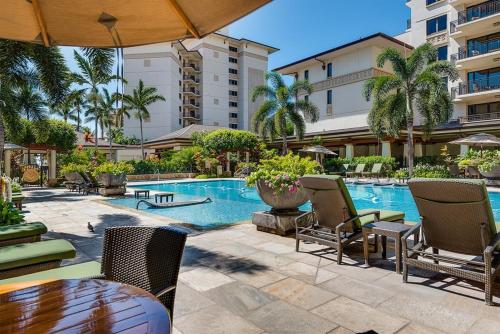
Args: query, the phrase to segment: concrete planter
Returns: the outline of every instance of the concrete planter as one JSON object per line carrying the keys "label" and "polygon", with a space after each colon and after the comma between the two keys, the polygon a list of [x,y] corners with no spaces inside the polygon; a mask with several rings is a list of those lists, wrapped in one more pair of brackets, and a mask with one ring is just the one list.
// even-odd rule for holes
{"label": "concrete planter", "polygon": [[500,165],[496,165],[491,171],[487,172],[481,172],[480,170],[481,175],[487,179],[500,180]]}
{"label": "concrete planter", "polygon": [[96,178],[100,186],[100,187],[107,188],[118,187],[125,186],[127,182],[127,178],[126,174],[122,173],[123,174],[116,175],[108,173],[103,173],[105,174],[99,174]]}
{"label": "concrete planter", "polygon": [[272,207],[271,212],[288,212],[297,211],[298,207],[306,203],[308,199],[306,194],[304,190],[299,185],[298,191],[294,192],[294,193],[286,191],[276,194],[273,189],[265,184],[264,180],[261,179],[256,182],[257,191],[262,200],[267,204]]}

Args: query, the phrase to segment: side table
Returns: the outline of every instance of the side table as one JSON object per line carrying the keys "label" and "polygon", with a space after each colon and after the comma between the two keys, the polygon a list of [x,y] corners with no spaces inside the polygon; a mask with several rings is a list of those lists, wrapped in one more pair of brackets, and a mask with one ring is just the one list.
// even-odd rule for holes
{"label": "side table", "polygon": [[[387,236],[395,239],[396,270],[399,275],[401,272],[401,259],[402,255],[401,248],[401,237],[414,226],[402,223],[382,221],[372,223],[367,224],[362,227],[365,264],[369,266],[368,236],[371,234],[379,235],[381,237],[382,249],[382,256],[385,260],[386,256]],[[418,229],[414,235],[414,242],[418,242],[419,238],[419,233]]]}

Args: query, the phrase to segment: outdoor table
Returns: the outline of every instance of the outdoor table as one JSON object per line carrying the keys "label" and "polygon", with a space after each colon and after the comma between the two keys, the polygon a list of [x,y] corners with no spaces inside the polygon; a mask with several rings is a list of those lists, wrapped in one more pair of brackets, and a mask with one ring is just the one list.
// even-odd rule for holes
{"label": "outdoor table", "polygon": [[[387,237],[392,237],[395,241],[396,270],[399,275],[401,272],[401,259],[402,255],[401,244],[401,237],[414,226],[411,225],[395,222],[381,221],[363,225],[362,229],[365,264],[369,266],[368,236],[371,234],[379,235],[381,237],[382,249],[382,256],[385,260],[386,257]],[[416,242],[418,242],[419,236],[418,229],[414,236]]]}
{"label": "outdoor table", "polygon": [[155,202],[158,203],[158,198],[160,199],[160,203],[162,203],[164,197],[166,200],[166,202],[168,202],[170,197],[172,203],[174,199],[174,193],[172,192],[162,192],[160,193],[156,193],[155,196]]}
{"label": "outdoor table", "polygon": [[0,313],[0,333],[52,333],[56,332],[123,333],[171,333],[171,328],[168,311],[158,299],[148,292],[142,289],[128,285],[110,281],[91,279],[73,279],[69,280],[58,280],[46,282],[28,282],[8,284],[0,286],[0,305],[2,309]]}
{"label": "outdoor table", "polygon": [[149,199],[150,197],[150,191],[148,190],[134,190],[134,196],[135,198],[139,198],[141,194],[144,194],[144,197]]}

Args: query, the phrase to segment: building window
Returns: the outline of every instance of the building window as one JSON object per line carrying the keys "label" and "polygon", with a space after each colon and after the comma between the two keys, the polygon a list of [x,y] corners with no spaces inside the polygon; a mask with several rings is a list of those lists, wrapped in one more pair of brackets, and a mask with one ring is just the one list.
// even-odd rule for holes
{"label": "building window", "polygon": [[446,45],[441,47],[437,48],[438,54],[437,60],[447,60],[448,58],[448,46]]}
{"label": "building window", "polygon": [[214,75],[214,79],[212,80],[216,81],[219,81],[219,76],[215,74]]}
{"label": "building window", "polygon": [[178,107],[180,113],[181,112],[182,112],[181,106]]}
{"label": "building window", "polygon": [[229,46],[229,51],[234,52],[238,52],[238,48],[233,46]]}
{"label": "building window", "polygon": [[489,35],[473,39],[467,41],[467,57],[471,57],[495,51],[500,49],[500,33],[497,33]]}
{"label": "building window", "polygon": [[444,87],[447,89],[448,89],[448,77],[446,76],[447,77],[443,77],[441,78],[443,82]]}
{"label": "building window", "polygon": [[309,70],[305,70],[304,73],[304,79],[307,80],[309,79]]}
{"label": "building window", "polygon": [[178,71],[180,75],[181,73],[182,75],[182,69],[179,67]]}
{"label": "building window", "polygon": [[214,105],[219,105],[219,99],[215,98],[214,99]]}
{"label": "building window", "polygon": [[238,70],[237,69],[229,68],[229,73],[232,74],[238,74]]}
{"label": "building window", "polygon": [[238,59],[233,57],[229,57],[229,62],[232,63],[238,63]]}
{"label": "building window", "polygon": [[182,120],[179,118],[178,121],[179,125],[181,125]]}
{"label": "building window", "polygon": [[333,73],[333,67],[332,63],[328,63],[327,66],[327,78],[328,78],[332,77]]}
{"label": "building window", "polygon": [[178,82],[180,87],[182,86],[182,81],[179,80]]}
{"label": "building window", "polygon": [[229,79],[229,85],[238,85],[238,81],[233,79]]}
{"label": "building window", "polygon": [[237,118],[238,116],[238,114],[236,113],[230,113],[230,117],[233,118]]}
{"label": "building window", "polygon": [[332,90],[327,90],[327,105],[331,105],[332,103]]}
{"label": "building window", "polygon": [[440,0],[426,0],[426,5],[429,6],[433,4],[442,1]]}
{"label": "building window", "polygon": [[234,101],[229,101],[229,107],[238,107],[238,103]]}
{"label": "building window", "polygon": [[238,92],[233,90],[229,90],[229,95],[232,96],[238,96]]}
{"label": "building window", "polygon": [[[489,103],[471,105],[468,105],[468,116],[474,116],[469,118],[473,120],[475,119],[479,120],[482,119],[496,119],[500,118],[500,102],[493,102]],[[481,115],[485,115],[489,115],[481,117]]]}
{"label": "building window", "polygon": [[427,21],[427,35],[431,35],[435,33],[443,31],[447,29],[447,14],[431,19]]}
{"label": "building window", "polygon": [[237,129],[238,127],[238,125],[236,124],[229,124],[229,127],[232,129]]}
{"label": "building window", "polygon": [[309,95],[305,95],[304,98],[304,99],[306,102],[309,101]]}
{"label": "building window", "polygon": [[219,58],[219,52],[218,51],[214,51],[213,53],[213,57],[215,58]]}
{"label": "building window", "polygon": [[180,100],[181,98],[182,100],[182,94],[180,93],[178,95]]}
{"label": "building window", "polygon": [[500,66],[495,68],[487,69],[468,73],[468,93],[474,93],[479,92],[496,89],[500,88]]}

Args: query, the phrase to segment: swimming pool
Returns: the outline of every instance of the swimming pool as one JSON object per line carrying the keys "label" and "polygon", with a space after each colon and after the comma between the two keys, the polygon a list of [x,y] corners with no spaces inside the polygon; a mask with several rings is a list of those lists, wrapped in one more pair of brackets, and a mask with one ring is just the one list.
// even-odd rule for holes
{"label": "swimming pool", "polygon": [[[203,228],[210,228],[221,225],[230,224],[251,219],[252,212],[257,211],[267,210],[271,208],[262,202],[254,188],[247,188],[243,180],[215,180],[211,181],[172,182],[157,184],[130,186],[132,188],[148,189],[154,191],[175,192],[175,201],[184,201],[210,197],[214,202],[199,205],[159,209],[147,208],[141,204],[141,210],[151,213],[167,217]],[[413,221],[418,221],[419,217],[414,201],[407,187],[360,185],[347,184],[347,186],[357,209],[371,208],[404,211],[406,220]],[[128,197],[108,200],[112,204],[135,209],[138,200]],[[489,193],[496,221],[500,221],[500,193],[493,193]],[[308,209],[310,205],[306,204],[301,208]]]}

